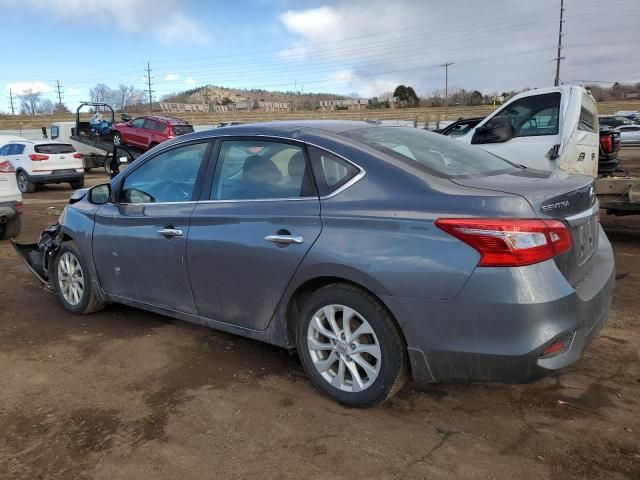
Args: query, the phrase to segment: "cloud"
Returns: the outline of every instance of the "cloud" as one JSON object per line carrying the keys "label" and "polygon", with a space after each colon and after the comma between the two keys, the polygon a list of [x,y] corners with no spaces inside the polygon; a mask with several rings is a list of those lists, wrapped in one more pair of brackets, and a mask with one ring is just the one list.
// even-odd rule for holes
{"label": "cloud", "polygon": [[180,80],[181,76],[178,74],[167,74],[166,76],[165,74],[164,80],[169,81],[175,81]]}
{"label": "cloud", "polygon": [[185,79],[185,84],[188,85],[194,85],[196,83],[194,79],[190,77],[189,77]]}
{"label": "cloud", "polygon": [[66,96],[72,97],[76,97],[81,95],[82,91],[78,88],[72,87],[68,87],[66,90]]}
{"label": "cloud", "polygon": [[22,82],[14,82],[6,84],[6,90],[8,93],[10,89],[13,95],[19,95],[23,94],[26,90],[31,90],[35,92],[45,93],[51,91],[53,88],[49,85],[43,82],[39,81],[26,81]]}
{"label": "cloud", "polygon": [[13,0],[12,4],[18,7],[25,4],[37,13],[49,15],[53,15],[62,21],[88,22],[99,23],[109,26],[113,25],[129,33],[150,35],[160,42],[169,44],[179,42],[183,44],[206,44],[210,41],[208,35],[195,20],[182,11],[182,3],[171,0],[21,0]]}
{"label": "cloud", "polygon": [[[289,35],[288,47],[281,50],[278,57],[285,61],[283,71],[306,71],[305,81],[317,80],[322,89],[343,92],[357,91],[363,95],[371,93],[379,94],[394,88],[399,83],[411,85],[420,94],[429,93],[436,89],[444,89],[444,70],[440,65],[446,62],[455,62],[449,69],[449,88],[478,89],[486,93],[526,87],[539,87],[553,85],[559,9],[557,0],[539,0],[535,2],[513,2],[509,0],[494,0],[489,10],[483,2],[472,0],[456,0],[453,14],[450,2],[419,2],[411,0],[353,0],[315,8],[290,9],[279,16],[280,24]],[[602,17],[599,5],[583,6],[573,0],[565,4],[564,44],[561,80],[571,82],[580,79],[597,79],[631,81],[637,78],[637,65],[626,60],[635,56],[636,45],[640,42],[640,31],[630,20],[640,17],[640,2],[627,2],[616,7],[616,18]],[[605,45],[595,39],[609,38]]]}

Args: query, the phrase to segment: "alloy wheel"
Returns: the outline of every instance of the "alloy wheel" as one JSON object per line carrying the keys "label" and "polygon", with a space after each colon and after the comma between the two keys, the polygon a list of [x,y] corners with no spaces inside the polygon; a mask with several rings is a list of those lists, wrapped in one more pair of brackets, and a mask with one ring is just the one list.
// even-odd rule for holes
{"label": "alloy wheel", "polygon": [[28,188],[28,179],[25,174],[23,172],[19,173],[17,177],[17,181],[19,189],[22,193],[26,193]]}
{"label": "alloy wheel", "polygon": [[57,269],[58,285],[65,300],[71,305],[76,306],[81,302],[84,294],[85,280],[81,265],[76,256],[67,251],[63,253],[59,260]]}
{"label": "alloy wheel", "polygon": [[310,356],[314,366],[324,380],[334,387],[347,392],[357,392],[365,390],[374,383],[380,371],[382,359],[382,355],[379,342],[373,329],[364,317],[351,308],[343,305],[331,304],[320,309],[313,315],[307,330],[307,344]]}

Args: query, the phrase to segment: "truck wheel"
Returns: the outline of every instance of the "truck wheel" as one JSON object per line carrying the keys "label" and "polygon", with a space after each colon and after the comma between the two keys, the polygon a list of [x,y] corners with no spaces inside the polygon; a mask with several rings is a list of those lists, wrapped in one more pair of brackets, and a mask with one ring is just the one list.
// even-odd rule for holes
{"label": "truck wheel", "polygon": [[398,391],[406,382],[408,371],[408,362],[405,343],[397,325],[383,305],[375,298],[360,288],[346,284],[338,283],[323,287],[312,294],[302,308],[302,315],[297,327],[296,344],[301,361],[313,384],[340,403],[348,406],[363,407],[382,403]]}
{"label": "truck wheel", "polygon": [[23,171],[19,171],[17,174],[17,182],[19,189],[22,193],[33,193],[36,189],[36,185],[32,182],[27,174]]}
{"label": "truck wheel", "polygon": [[21,230],[21,214],[17,214],[7,222],[3,224],[0,224],[0,240],[5,240],[17,237]]}
{"label": "truck wheel", "polygon": [[97,288],[89,270],[79,250],[73,241],[65,241],[61,246],[51,266],[50,276],[52,285],[55,289],[59,299],[65,310],[71,313],[82,315],[92,313],[103,308],[105,304],[100,299]]}
{"label": "truck wheel", "polygon": [[84,187],[84,177],[83,179],[71,182],[70,183],[71,188],[75,190],[79,189]]}

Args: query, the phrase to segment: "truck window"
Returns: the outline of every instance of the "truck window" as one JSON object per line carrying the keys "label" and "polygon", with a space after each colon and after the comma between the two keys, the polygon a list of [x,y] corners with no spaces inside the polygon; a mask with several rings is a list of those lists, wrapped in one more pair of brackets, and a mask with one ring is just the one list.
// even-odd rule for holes
{"label": "truck window", "polygon": [[[559,133],[559,114],[561,95],[560,93],[551,93],[549,94],[535,95],[518,100],[505,107],[504,111],[500,112],[499,117],[509,117],[513,128],[514,137],[527,137],[532,136],[555,135]],[[486,125],[491,126],[491,119]]]}
{"label": "truck window", "polygon": [[578,130],[598,133],[599,128],[598,123],[597,108],[593,99],[587,95],[583,93],[581,109],[578,126]]}

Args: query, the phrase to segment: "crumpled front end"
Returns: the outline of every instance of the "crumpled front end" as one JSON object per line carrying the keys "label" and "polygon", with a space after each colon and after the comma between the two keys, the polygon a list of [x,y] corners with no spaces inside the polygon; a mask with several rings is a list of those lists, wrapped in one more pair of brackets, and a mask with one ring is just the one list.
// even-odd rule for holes
{"label": "crumpled front end", "polygon": [[14,248],[29,269],[36,277],[41,282],[48,285],[51,277],[49,270],[51,263],[61,244],[63,239],[62,230],[62,226],[58,223],[46,228],[40,235],[38,243],[25,244],[17,243],[12,238],[11,242]]}

